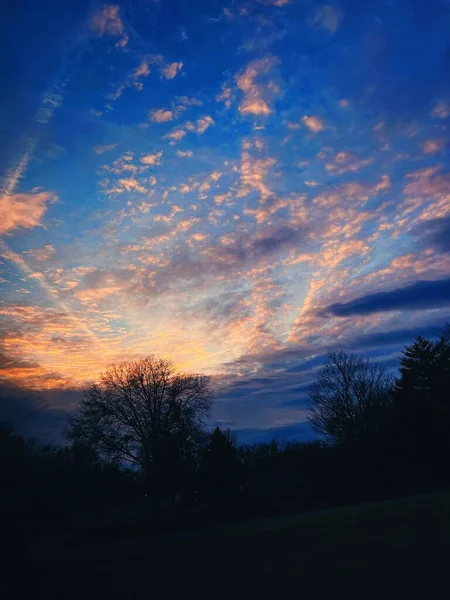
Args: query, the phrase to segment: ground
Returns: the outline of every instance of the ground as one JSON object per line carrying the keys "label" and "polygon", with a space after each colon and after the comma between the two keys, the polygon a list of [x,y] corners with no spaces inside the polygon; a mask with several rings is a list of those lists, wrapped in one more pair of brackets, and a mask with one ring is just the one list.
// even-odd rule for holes
{"label": "ground", "polygon": [[440,597],[447,587],[446,573],[450,554],[450,493],[420,496],[277,518],[253,521],[218,527],[204,531],[153,537],[145,536],[126,539],[73,544],[68,541],[59,545],[36,545],[32,548],[34,597],[60,598],[276,598],[289,599],[310,597],[319,598],[400,598]]}

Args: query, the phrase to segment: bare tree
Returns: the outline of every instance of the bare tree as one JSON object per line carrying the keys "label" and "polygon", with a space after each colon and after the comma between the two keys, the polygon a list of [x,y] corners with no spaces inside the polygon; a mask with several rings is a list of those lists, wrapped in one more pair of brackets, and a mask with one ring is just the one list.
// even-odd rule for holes
{"label": "bare tree", "polygon": [[85,398],[70,419],[67,437],[73,441],[82,441],[94,448],[105,458],[133,465],[143,471],[151,485],[153,492],[161,488],[162,481],[174,473],[173,466],[189,453],[188,447],[194,443],[212,406],[213,394],[208,377],[195,374],[183,374],[176,371],[171,361],[149,356],[141,360],[114,365],[101,375],[99,383],[90,385],[85,392]]}
{"label": "bare tree", "polygon": [[349,441],[377,428],[384,408],[389,402],[394,378],[387,374],[383,366],[369,361],[355,355],[342,352],[332,352],[327,355],[328,361],[320,371],[317,378],[310,390],[310,415],[309,420],[316,431],[329,437],[340,443]]}

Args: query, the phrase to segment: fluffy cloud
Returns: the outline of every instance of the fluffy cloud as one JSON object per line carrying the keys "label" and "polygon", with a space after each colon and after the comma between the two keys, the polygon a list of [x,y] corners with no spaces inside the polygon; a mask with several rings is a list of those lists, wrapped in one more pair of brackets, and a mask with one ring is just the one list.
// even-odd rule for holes
{"label": "fluffy cloud", "polygon": [[184,138],[187,132],[182,129],[176,129],[169,133],[164,136],[163,135],[164,139],[168,139],[171,140],[170,143],[172,145]]}
{"label": "fluffy cloud", "polygon": [[[244,115],[249,114],[256,116],[268,116],[271,112],[271,105],[280,92],[280,79],[278,73],[274,72],[279,62],[277,58],[273,56],[269,56],[264,58],[251,61],[247,66],[245,70],[236,76],[236,82],[238,89],[242,91],[244,97],[239,106],[239,112]],[[223,95],[217,99],[222,99]]]}
{"label": "fluffy cloud", "polygon": [[152,122],[161,123],[173,120],[174,118],[174,114],[172,110],[160,109],[150,110],[150,119]]}
{"label": "fluffy cloud", "polygon": [[425,154],[432,155],[436,154],[442,151],[445,147],[445,140],[441,139],[433,139],[431,140],[427,140],[424,142],[422,147]]}
{"label": "fluffy cloud", "polygon": [[311,116],[305,115],[302,119],[303,124],[311,131],[314,133],[317,133],[324,130],[325,128],[325,124],[323,120],[316,116]]}
{"label": "fluffy cloud", "polygon": [[56,196],[49,192],[30,193],[5,195],[0,198],[0,234],[5,234],[19,228],[31,229],[42,225],[42,220],[48,208],[48,204],[57,200]]}
{"label": "fluffy cloud", "polygon": [[215,123],[211,116],[205,116],[200,118],[194,123],[189,122],[185,124],[186,129],[190,131],[195,132],[199,134],[203,134],[209,127]]}
{"label": "fluffy cloud", "polygon": [[148,154],[144,155],[140,158],[140,162],[145,165],[153,166],[158,165],[160,164],[162,155],[163,153],[161,150],[160,152],[153,154]]}
{"label": "fluffy cloud", "polygon": [[101,36],[106,35],[113,37],[122,37],[117,44],[124,47],[128,41],[128,37],[125,31],[125,27],[120,15],[120,9],[119,5],[104,5],[93,14],[90,20],[90,25],[91,29]]}
{"label": "fluffy cloud", "polygon": [[182,70],[183,66],[183,62],[179,61],[181,62],[173,62],[161,68],[161,71],[164,77],[169,80],[175,78],[178,73]]}

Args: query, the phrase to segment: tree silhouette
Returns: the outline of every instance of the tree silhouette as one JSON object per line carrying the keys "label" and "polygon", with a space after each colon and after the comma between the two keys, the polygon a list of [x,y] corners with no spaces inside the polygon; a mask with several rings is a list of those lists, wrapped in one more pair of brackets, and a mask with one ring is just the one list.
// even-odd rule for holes
{"label": "tree silhouette", "polygon": [[210,501],[217,502],[225,499],[237,491],[239,481],[241,464],[238,453],[237,440],[235,434],[228,430],[222,430],[217,426],[208,437],[208,440],[202,454],[202,476],[206,490],[206,494]]}
{"label": "tree silhouette", "polygon": [[93,384],[86,390],[84,399],[70,420],[67,437],[73,441],[84,442],[99,452],[103,458],[123,464],[128,464],[143,471],[150,486],[155,506],[159,501],[162,489],[177,476],[183,456],[190,456],[189,447],[195,443],[212,405],[213,395],[208,376],[178,373],[171,361],[149,356],[141,360],[114,365],[101,375],[99,383]]}
{"label": "tree silhouette", "polygon": [[430,461],[431,456],[450,449],[448,434],[450,427],[450,331],[448,327],[439,340],[432,341],[419,337],[410,345],[405,348],[400,364],[400,376],[396,382],[394,401],[397,434],[407,452],[428,465],[437,464],[436,459]]}
{"label": "tree silhouette", "polygon": [[311,387],[310,394],[310,414],[309,419],[315,431],[330,438],[335,441],[341,443],[352,441],[373,432],[379,427],[385,407],[389,405],[392,385],[392,379],[386,372],[383,366],[369,361],[355,355],[344,352],[333,352],[328,354],[328,361],[321,369],[316,380]]}

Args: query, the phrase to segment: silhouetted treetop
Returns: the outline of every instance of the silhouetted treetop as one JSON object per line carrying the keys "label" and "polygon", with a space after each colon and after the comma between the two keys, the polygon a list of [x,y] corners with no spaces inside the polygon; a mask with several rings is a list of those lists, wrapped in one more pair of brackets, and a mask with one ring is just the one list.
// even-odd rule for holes
{"label": "silhouetted treetop", "polygon": [[84,399],[70,421],[68,432],[68,439],[86,442],[106,458],[134,465],[139,468],[152,480],[160,479],[162,472],[170,470],[169,464],[186,452],[186,446],[193,442],[203,427],[205,419],[210,411],[214,395],[208,377],[189,373],[179,373],[171,361],[149,356],[143,359],[114,365],[101,375],[99,382],[91,385],[87,388]]}

